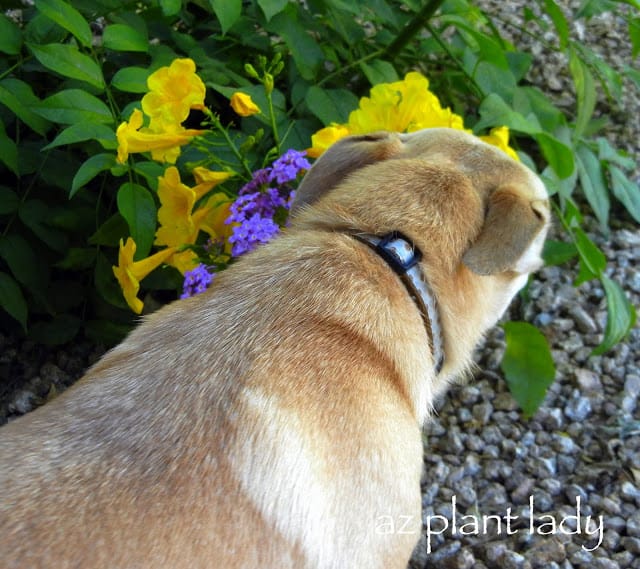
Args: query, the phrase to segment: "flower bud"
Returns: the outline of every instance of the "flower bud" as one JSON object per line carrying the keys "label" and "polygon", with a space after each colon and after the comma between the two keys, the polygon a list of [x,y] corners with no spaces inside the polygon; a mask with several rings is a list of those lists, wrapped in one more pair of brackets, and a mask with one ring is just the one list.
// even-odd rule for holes
{"label": "flower bud", "polygon": [[246,74],[250,77],[254,79],[259,80],[259,76],[255,68],[250,63],[246,63],[244,67],[244,70]]}
{"label": "flower bud", "polygon": [[266,73],[264,78],[264,82],[265,90],[268,95],[272,93],[274,86],[274,78],[272,74],[270,73]]}

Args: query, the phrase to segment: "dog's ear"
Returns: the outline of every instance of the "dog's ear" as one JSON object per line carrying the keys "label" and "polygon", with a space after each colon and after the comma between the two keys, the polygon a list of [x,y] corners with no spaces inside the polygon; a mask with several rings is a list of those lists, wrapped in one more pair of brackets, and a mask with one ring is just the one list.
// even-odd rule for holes
{"label": "dog's ear", "polygon": [[534,268],[528,266],[527,255],[542,230],[548,222],[548,206],[545,200],[532,200],[527,194],[512,186],[502,186],[493,192],[489,199],[488,207],[483,226],[477,239],[463,257],[464,264],[478,275],[492,275],[508,270],[518,270],[523,273]]}
{"label": "dog's ear", "polygon": [[314,203],[321,197],[333,189],[351,173],[363,167],[391,157],[400,151],[402,144],[397,134],[385,132],[377,132],[371,134],[347,137],[333,144],[316,162],[305,176],[296,193],[291,209],[293,215],[301,206]]}

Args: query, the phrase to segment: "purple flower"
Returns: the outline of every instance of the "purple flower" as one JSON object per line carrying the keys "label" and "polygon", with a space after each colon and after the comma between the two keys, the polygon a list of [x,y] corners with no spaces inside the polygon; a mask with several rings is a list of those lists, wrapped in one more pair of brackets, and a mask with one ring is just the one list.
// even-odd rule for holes
{"label": "purple flower", "polygon": [[276,180],[278,184],[284,184],[296,179],[300,171],[309,169],[310,165],[305,157],[307,152],[290,149],[272,164],[271,173],[269,178],[270,182]]}
{"label": "purple flower", "polygon": [[250,218],[242,221],[240,225],[233,228],[232,234],[229,238],[229,242],[233,244],[232,251],[232,256],[236,257],[254,249],[258,244],[268,242],[275,234],[279,232],[279,226],[269,217],[263,217],[258,213],[254,213]]}
{"label": "purple flower", "polygon": [[279,230],[279,225],[274,219],[274,215],[283,224],[286,216],[286,210],[290,209],[294,193],[288,183],[295,180],[301,171],[310,169],[310,164],[304,157],[306,153],[293,150],[288,150],[269,167],[255,171],[252,180],[242,187],[237,198],[231,206],[229,216],[225,221],[226,225],[236,224],[228,241],[233,245],[231,253],[234,258],[253,249],[260,243],[267,243]]}
{"label": "purple flower", "polygon": [[180,298],[183,299],[199,294],[205,291],[214,279],[216,273],[211,273],[203,263],[191,270],[185,272],[183,286],[183,292]]}

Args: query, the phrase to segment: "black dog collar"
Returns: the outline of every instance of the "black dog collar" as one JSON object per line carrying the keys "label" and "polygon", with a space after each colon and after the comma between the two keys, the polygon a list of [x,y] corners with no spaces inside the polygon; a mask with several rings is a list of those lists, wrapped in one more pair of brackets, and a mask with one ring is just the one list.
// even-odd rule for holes
{"label": "black dog collar", "polygon": [[371,247],[392,269],[399,276],[418,308],[424,321],[435,365],[436,375],[440,372],[444,364],[445,357],[442,332],[435,297],[419,264],[422,257],[421,252],[415,248],[411,241],[397,230],[381,237],[368,234],[353,234],[355,238]]}

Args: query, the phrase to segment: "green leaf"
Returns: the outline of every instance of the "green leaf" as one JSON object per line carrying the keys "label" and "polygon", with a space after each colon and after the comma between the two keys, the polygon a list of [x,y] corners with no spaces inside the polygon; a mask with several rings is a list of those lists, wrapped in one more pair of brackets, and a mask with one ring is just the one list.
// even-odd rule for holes
{"label": "green leaf", "polygon": [[90,157],[80,166],[73,179],[71,189],[69,194],[69,198],[73,197],[78,190],[87,184],[101,172],[112,168],[116,163],[114,154],[101,153]]}
{"label": "green leaf", "polygon": [[360,67],[372,86],[380,83],[393,82],[398,80],[398,75],[393,65],[389,62],[377,59],[367,63],[364,62],[360,64]]}
{"label": "green leaf", "polygon": [[33,233],[52,249],[62,254],[66,253],[67,247],[67,236],[62,232],[49,226],[48,224],[50,209],[42,200],[32,199],[21,204],[18,211],[18,214],[22,222],[33,231]]}
{"label": "green leaf", "polygon": [[534,414],[543,401],[548,388],[554,380],[555,374],[555,367],[547,341],[543,334],[537,328],[526,322],[511,322],[504,323],[506,346],[505,354],[500,365],[512,394],[522,409],[525,416],[530,417]]}
{"label": "green leaf", "polygon": [[117,51],[148,52],[149,46],[149,41],[147,37],[132,27],[126,24],[111,24],[105,28],[103,35],[103,43],[104,47]]}
{"label": "green leaf", "polygon": [[606,294],[608,314],[603,342],[593,350],[593,355],[600,355],[606,352],[625,337],[633,327],[636,321],[637,314],[635,309],[625,294],[622,288],[617,283],[603,274],[600,279]]}
{"label": "green leaf", "polygon": [[64,344],[71,341],[77,334],[82,323],[80,318],[67,314],[58,314],[50,322],[36,322],[31,328],[29,334],[30,339],[37,343],[47,345],[54,346]]}
{"label": "green leaf", "polygon": [[124,309],[128,308],[121,289],[113,273],[112,264],[100,250],[97,257],[94,274],[94,280],[97,292],[110,304]]}
{"label": "green leaf", "polygon": [[131,66],[122,68],[115,73],[111,82],[112,86],[120,91],[134,93],[144,93],[148,92],[147,79],[152,72],[151,69]]}
{"label": "green leaf", "polygon": [[0,119],[0,159],[14,174],[19,175],[18,156],[18,149],[14,141],[6,133],[4,125]]}
{"label": "green leaf", "polygon": [[160,5],[163,15],[168,17],[177,15],[179,13],[182,6],[182,0],[160,0]]}
{"label": "green leaf", "polygon": [[80,89],[67,89],[54,94],[42,101],[38,107],[34,109],[40,115],[53,122],[68,124],[72,124],[80,122],[92,122],[113,124],[113,117],[108,107],[98,98]]}
{"label": "green leaf", "polygon": [[20,323],[24,331],[27,332],[27,304],[20,288],[13,278],[4,272],[0,272],[0,307]]}
{"label": "green leaf", "polygon": [[120,239],[123,239],[127,235],[128,227],[126,220],[118,213],[116,213],[106,220],[88,240],[89,244],[96,245],[101,245],[114,247],[118,246]]}
{"label": "green leaf", "polygon": [[545,10],[546,13],[552,20],[557,32],[561,50],[566,49],[569,39],[569,25],[562,11],[554,0],[544,0]]}
{"label": "green leaf", "polygon": [[99,65],[92,59],[88,56],[81,53],[75,46],[66,44],[50,44],[44,45],[28,44],[28,47],[42,65],[48,69],[67,77],[86,82],[100,90],[104,89],[104,79]]}
{"label": "green leaf", "polygon": [[41,136],[45,135],[49,127],[49,123],[40,116],[34,112],[33,108],[41,103],[40,101],[34,94],[31,87],[26,83],[20,80],[12,78],[8,78],[0,81],[0,104],[4,105],[12,111],[18,118]]}
{"label": "green leaf", "polygon": [[541,132],[541,128],[534,114],[526,117],[515,111],[497,94],[492,93],[482,101],[479,109],[480,119],[474,127],[474,132],[480,132],[488,127],[499,126],[508,126],[510,129],[531,135],[537,134]]}
{"label": "green leaf", "polygon": [[10,234],[0,238],[0,257],[6,262],[14,277],[29,290],[35,293],[39,293],[43,292],[47,285],[48,278],[41,262],[37,257],[32,249],[24,238],[18,234]]}
{"label": "green leaf", "polygon": [[585,18],[589,19],[604,12],[615,11],[617,7],[617,2],[612,0],[583,0],[582,4],[575,15],[575,19]]}
{"label": "green leaf", "polygon": [[71,247],[67,252],[66,256],[60,261],[54,264],[55,267],[67,270],[85,270],[93,267],[96,259],[97,252],[97,248],[83,248]]}
{"label": "green leaf", "polygon": [[61,131],[55,139],[42,149],[45,150],[59,146],[72,144],[89,140],[96,140],[106,149],[113,149],[117,148],[117,144],[115,132],[109,127],[104,124],[98,123],[81,122],[70,126]]}
{"label": "green leaf", "polygon": [[135,257],[136,260],[144,258],[148,255],[153,244],[155,234],[157,210],[153,197],[147,189],[137,184],[126,182],[119,189],[117,195],[118,210],[128,223],[130,233],[137,245]]}
{"label": "green leaf", "polygon": [[629,213],[636,221],[640,223],[640,186],[627,178],[623,171],[615,166],[610,166],[609,170],[611,177],[613,194],[625,207]]}
{"label": "green leaf", "polygon": [[233,26],[240,17],[242,8],[242,0],[209,0],[209,4],[214,12],[221,26],[222,32],[224,35]]}
{"label": "green leaf", "polygon": [[284,10],[289,2],[289,0],[258,0],[258,4],[265,16],[266,21],[268,22],[276,15]]}
{"label": "green leaf", "polygon": [[11,189],[4,186],[0,186],[0,215],[4,215],[14,213],[18,209],[20,201],[19,197],[14,190]]}
{"label": "green leaf", "polygon": [[563,264],[578,255],[578,252],[575,244],[549,239],[545,243],[542,255],[546,266],[550,266]]}
{"label": "green leaf", "polygon": [[632,50],[632,59],[635,59],[640,53],[640,17],[636,17],[627,19],[629,38],[631,42]]}
{"label": "green leaf", "polygon": [[608,192],[605,182],[601,164],[597,156],[584,144],[579,144],[575,157],[580,181],[583,192],[598,220],[602,229],[607,232],[610,203]]}
{"label": "green leaf", "polygon": [[573,175],[575,171],[575,163],[573,151],[564,143],[554,136],[545,132],[541,132],[534,136],[546,160],[556,173],[560,179],[566,179]]}
{"label": "green leaf", "polygon": [[311,111],[324,125],[328,125],[333,122],[340,123],[346,123],[351,111],[358,107],[358,99],[353,93],[345,89],[322,89],[316,86],[311,86],[308,90],[305,99],[305,101]]}
{"label": "green leaf", "polygon": [[313,80],[324,59],[324,55],[316,40],[309,34],[305,26],[300,23],[298,19],[298,13],[296,7],[290,3],[285,10],[274,16],[271,21],[269,27],[274,32],[283,38],[292,55],[297,68],[303,78],[309,81]]}
{"label": "green leaf", "polygon": [[577,286],[593,278],[598,278],[602,276],[606,266],[606,257],[602,252],[591,240],[581,228],[574,228],[573,233],[574,241],[579,253],[580,264],[579,273],[574,284]]}
{"label": "green leaf", "polygon": [[158,182],[158,178],[163,175],[166,168],[166,165],[153,161],[136,161],[133,168],[136,173],[144,177],[147,184],[150,189],[155,192],[157,191]]}
{"label": "green leaf", "polygon": [[577,96],[577,114],[573,137],[574,140],[578,140],[585,132],[594,112],[597,97],[594,78],[588,67],[579,56],[575,49],[569,48],[569,66],[573,79]]}
{"label": "green leaf", "polygon": [[91,47],[93,35],[89,25],[82,15],[68,2],[61,0],[36,0],[35,4],[38,11],[72,34],[85,47]]}
{"label": "green leaf", "polygon": [[606,138],[601,137],[597,139],[598,147],[598,158],[603,161],[613,163],[621,167],[621,168],[629,170],[635,168],[636,162],[625,153],[614,148]]}
{"label": "green leaf", "polygon": [[2,13],[0,13],[0,51],[9,55],[16,55],[20,53],[22,42],[22,32],[17,24]]}

